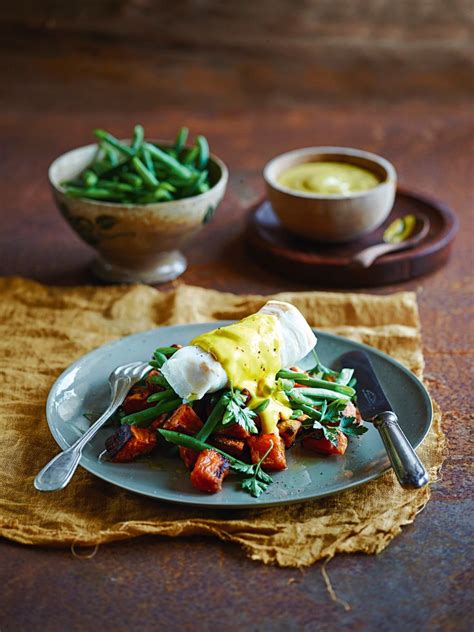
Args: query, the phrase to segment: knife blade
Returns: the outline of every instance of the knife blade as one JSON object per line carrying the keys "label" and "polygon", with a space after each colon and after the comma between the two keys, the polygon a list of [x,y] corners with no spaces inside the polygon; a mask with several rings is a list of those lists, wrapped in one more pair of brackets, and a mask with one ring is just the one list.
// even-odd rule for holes
{"label": "knife blade", "polygon": [[357,381],[355,387],[357,395],[357,404],[360,412],[364,420],[370,420],[379,413],[394,410],[382,388],[371,363],[369,357],[365,352],[357,351],[352,351],[341,356],[340,360],[342,367],[352,368]]}
{"label": "knife blade", "polygon": [[342,355],[339,360],[343,368],[353,368],[356,381],[357,406],[364,420],[372,423],[379,432],[398,480],[402,487],[409,488],[420,488],[427,484],[429,480],[428,473],[406,437],[398,423],[398,418],[383,389],[374,370],[368,354],[362,351],[352,351]]}

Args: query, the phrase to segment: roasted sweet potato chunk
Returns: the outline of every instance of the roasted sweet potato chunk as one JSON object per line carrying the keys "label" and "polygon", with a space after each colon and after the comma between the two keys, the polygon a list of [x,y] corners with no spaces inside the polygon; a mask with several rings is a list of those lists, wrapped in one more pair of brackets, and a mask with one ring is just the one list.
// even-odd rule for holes
{"label": "roasted sweet potato chunk", "polygon": [[257,463],[264,455],[271,446],[271,442],[273,442],[273,447],[262,463],[262,469],[272,471],[278,471],[286,468],[285,445],[282,438],[275,434],[260,434],[258,435],[251,435],[247,440],[250,450],[252,463]]}
{"label": "roasted sweet potato chunk", "polygon": [[187,447],[179,446],[179,452],[180,456],[186,467],[190,470],[192,470],[200,453]]}
{"label": "roasted sweet potato chunk", "polygon": [[233,423],[225,426],[216,431],[215,436],[222,436],[234,438],[239,439],[245,439],[249,437],[250,433],[237,423]]}
{"label": "roasted sweet potato chunk", "polygon": [[347,448],[347,437],[342,433],[338,431],[338,441],[337,446],[333,444],[323,436],[322,431],[317,431],[303,439],[302,444],[304,448],[325,455],[343,455]]}
{"label": "roasted sweet potato chunk", "polygon": [[151,389],[147,388],[148,387],[135,386],[129,392],[122,405],[123,411],[127,414],[135,413],[155,405],[154,403],[148,403],[147,400],[152,393]]}
{"label": "roasted sweet potato chunk", "polygon": [[356,422],[356,423],[360,424],[364,422],[363,421],[360,412],[352,402],[348,402],[345,409],[343,410],[341,414],[346,417],[354,417]]}
{"label": "roasted sweet potato chunk", "polygon": [[203,425],[202,421],[190,405],[186,404],[182,404],[175,410],[171,416],[167,419],[163,425],[164,429],[170,430],[187,434],[194,435],[200,430]]}
{"label": "roasted sweet potato chunk", "polygon": [[149,454],[155,447],[157,443],[157,436],[155,431],[148,428],[141,428],[132,425],[124,424],[110,437],[106,440],[105,445],[107,452],[107,456],[114,462],[127,462],[132,461],[139,456]]}
{"label": "roasted sweet potato chunk", "polygon": [[163,426],[166,421],[170,416],[170,413],[162,413],[155,419],[154,419],[148,427],[149,429],[156,430],[163,427]]}
{"label": "roasted sweet potato chunk", "polygon": [[215,493],[221,490],[223,481],[229,470],[229,462],[222,455],[215,451],[210,449],[200,452],[193,470],[191,474],[191,482],[194,487],[200,491],[211,493]]}
{"label": "roasted sweet potato chunk", "polygon": [[212,436],[211,441],[212,445],[229,454],[241,460],[247,460],[248,447],[245,440],[233,438],[215,434]]}
{"label": "roasted sweet potato chunk", "polygon": [[302,424],[301,420],[295,419],[291,419],[287,420],[283,420],[278,423],[278,428],[280,437],[282,438],[286,449],[288,449],[294,445],[297,435],[301,428]]}

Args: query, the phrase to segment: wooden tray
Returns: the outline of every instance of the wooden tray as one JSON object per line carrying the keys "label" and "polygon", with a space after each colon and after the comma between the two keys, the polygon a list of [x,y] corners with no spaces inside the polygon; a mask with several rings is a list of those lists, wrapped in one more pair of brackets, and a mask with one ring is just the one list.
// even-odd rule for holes
{"label": "wooden tray", "polygon": [[[384,224],[375,231],[356,241],[336,245],[318,244],[292,234],[284,228],[275,214],[269,201],[262,200],[250,210],[246,231],[246,238],[252,253],[266,266],[279,273],[311,282],[314,286],[335,287],[373,287],[407,281],[433,271],[445,264],[449,257],[453,240],[458,228],[458,221],[454,212],[441,202],[398,188],[393,210]],[[382,256],[367,270],[351,265],[351,257],[362,248],[381,242],[384,229],[396,218],[410,213],[423,213],[430,219],[430,231],[426,238],[412,249]]]}

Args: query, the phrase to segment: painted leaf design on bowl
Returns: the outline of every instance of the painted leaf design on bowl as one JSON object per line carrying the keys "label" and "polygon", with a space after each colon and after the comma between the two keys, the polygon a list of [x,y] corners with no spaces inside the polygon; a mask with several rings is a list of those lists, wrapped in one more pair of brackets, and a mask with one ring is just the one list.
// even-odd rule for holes
{"label": "painted leaf design on bowl", "polygon": [[117,224],[118,220],[112,216],[106,215],[100,215],[96,217],[95,221],[102,230],[108,230],[115,226]]}
{"label": "painted leaf design on bowl", "polygon": [[202,223],[205,224],[209,223],[213,217],[216,209],[216,207],[212,205],[209,205],[203,219]]}

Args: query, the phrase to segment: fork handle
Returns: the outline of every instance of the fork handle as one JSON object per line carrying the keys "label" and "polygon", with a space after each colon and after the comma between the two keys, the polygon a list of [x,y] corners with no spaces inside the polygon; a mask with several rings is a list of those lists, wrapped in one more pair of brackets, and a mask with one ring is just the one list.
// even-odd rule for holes
{"label": "fork handle", "polygon": [[85,445],[98,431],[123,402],[131,385],[131,379],[126,377],[118,379],[112,389],[112,394],[111,402],[106,410],[94,424],[71,446],[58,454],[39,472],[34,481],[35,488],[39,491],[56,491],[64,488],[69,482],[74,474],[82,455],[82,450]]}

